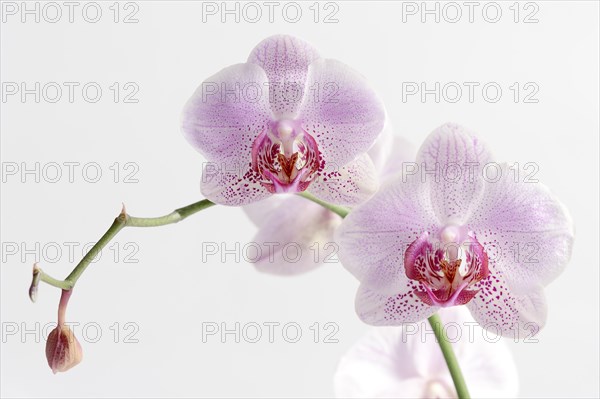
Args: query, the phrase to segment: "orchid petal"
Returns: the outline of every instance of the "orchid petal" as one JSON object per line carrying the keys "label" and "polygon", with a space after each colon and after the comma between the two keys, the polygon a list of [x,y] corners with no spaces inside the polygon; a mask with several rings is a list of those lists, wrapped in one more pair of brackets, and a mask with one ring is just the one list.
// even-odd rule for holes
{"label": "orchid petal", "polygon": [[481,201],[469,222],[469,229],[477,232],[477,236],[506,278],[511,285],[525,289],[531,285],[546,285],[562,272],[570,259],[574,236],[573,224],[568,212],[556,197],[542,184],[528,177],[530,172],[521,168],[510,168],[505,164],[498,166],[494,176],[487,176],[485,190]]}
{"label": "orchid petal", "polygon": [[333,232],[340,222],[342,218],[317,204],[297,196],[289,196],[280,201],[273,202],[272,199],[280,196],[275,196],[257,204],[253,204],[244,208],[248,214],[255,214],[259,212],[256,208],[261,207],[270,211],[259,223],[259,230],[253,240],[256,245],[262,247],[257,257],[250,260],[259,271],[279,275],[295,275],[309,271],[326,262],[329,256],[337,247],[333,242]]}
{"label": "orchid petal", "polygon": [[267,126],[272,117],[268,102],[261,98],[254,102],[247,88],[268,81],[262,68],[252,64],[238,64],[224,69],[205,81],[196,91],[184,108],[182,127],[185,136],[191,144],[205,156],[210,163],[204,165],[204,172],[202,182],[202,192],[209,200],[226,205],[240,205],[255,201],[265,197],[266,190],[259,185],[250,167],[252,145],[255,139]]}
{"label": "orchid petal", "polygon": [[355,208],[344,220],[336,232],[336,241],[340,246],[339,256],[344,267],[363,283],[388,294],[393,293],[396,287],[405,282],[404,254],[409,245],[425,231],[437,229],[435,216],[428,206],[428,198],[418,180],[409,179],[404,182],[398,179],[384,187],[367,202]]}
{"label": "orchid petal", "polygon": [[383,166],[380,171],[380,178],[384,181],[392,181],[397,177],[401,177],[403,173],[406,175],[409,163],[413,163],[416,157],[416,148],[411,142],[401,137],[394,137],[390,146],[392,155],[389,157]]}
{"label": "orchid petal", "polygon": [[393,152],[393,143],[395,138],[393,133],[393,129],[390,121],[386,120],[384,127],[372,146],[367,153],[373,162],[378,173],[381,174],[381,172],[384,168],[386,164],[392,156]]}
{"label": "orchid petal", "polygon": [[291,194],[283,194],[281,195],[273,195],[263,200],[242,207],[242,209],[253,223],[260,228],[266,224],[266,220],[273,211],[292,198],[296,197]]}
{"label": "orchid petal", "polygon": [[413,175],[430,188],[431,204],[437,215],[441,225],[452,223],[460,225],[464,223],[477,205],[484,189],[484,182],[481,178],[481,171],[491,160],[490,154],[485,146],[467,130],[455,124],[445,124],[430,134],[420,149],[417,158],[417,163],[421,173]]}
{"label": "orchid petal", "polygon": [[368,155],[362,154],[353,161],[339,168],[326,168],[316,180],[309,186],[308,191],[320,199],[333,204],[351,206],[356,205],[365,201],[375,193],[379,187],[378,182],[377,174],[373,163]]}
{"label": "orchid petal", "polygon": [[535,335],[545,325],[547,314],[547,308],[546,301],[542,286],[532,287],[525,293],[517,293],[510,285],[505,277],[504,273],[500,271],[492,264],[490,268],[490,273],[488,277],[477,284],[479,291],[471,301],[466,304],[475,320],[485,329],[508,338],[521,339],[528,338]]}
{"label": "orchid petal", "polygon": [[429,362],[430,358],[423,356],[416,357],[413,353],[415,347],[413,338],[409,340],[410,335],[403,333],[402,328],[394,327],[378,327],[373,329],[350,348],[348,352],[341,358],[334,376],[334,386],[335,396],[341,398],[420,398],[426,390],[427,379],[415,371],[414,362]]}
{"label": "orchid petal", "polygon": [[182,122],[182,128],[184,135],[191,145],[205,156],[209,161],[234,165],[240,163],[244,165],[250,160],[251,148],[254,140],[267,126],[272,117],[266,98],[260,97],[255,101],[250,92],[250,88],[267,82],[267,77],[261,68],[252,64],[237,64],[226,68],[204,81],[197,89],[184,107]]}
{"label": "orchid petal", "polygon": [[360,154],[369,150],[384,127],[385,117],[385,111],[381,102],[363,77],[349,67],[335,60],[317,59],[310,64],[306,87],[308,91],[305,96],[298,117],[305,131],[315,138],[325,161],[332,163],[338,167],[347,163]]}
{"label": "orchid petal", "polygon": [[[355,344],[350,349],[341,359],[334,377],[334,386],[336,397],[353,398],[367,397],[374,398],[409,398],[456,397],[452,380],[447,367],[427,321],[405,325],[401,327],[379,327],[373,329]],[[452,339],[452,345],[468,384],[470,393],[476,398],[517,397],[518,377],[515,363],[505,342],[489,342],[485,339],[480,327],[474,325],[467,309],[456,307],[441,310],[440,316],[449,333],[457,332],[459,339]]]}
{"label": "orchid petal", "polygon": [[262,86],[268,91],[271,102],[271,109],[277,118],[283,118],[294,119],[306,92],[305,88],[309,64],[320,57],[318,52],[309,44],[295,37],[284,35],[275,35],[264,40],[255,47],[248,58],[248,62],[258,65],[265,71],[268,78],[268,86]]}
{"label": "orchid petal", "polygon": [[378,290],[374,290],[362,283],[358,290],[355,301],[355,306],[357,314],[362,321],[370,325],[381,326],[399,325],[403,323],[417,322],[430,316],[436,312],[439,307],[426,305],[413,291],[420,289],[419,284],[405,278],[404,284],[396,286],[396,294],[388,294]]}
{"label": "orchid petal", "polygon": [[258,201],[273,195],[253,177],[249,166],[244,169],[237,165],[232,168],[231,164],[206,163],[203,167],[202,177],[200,186],[202,195],[207,199],[218,204],[230,206],[242,206]]}

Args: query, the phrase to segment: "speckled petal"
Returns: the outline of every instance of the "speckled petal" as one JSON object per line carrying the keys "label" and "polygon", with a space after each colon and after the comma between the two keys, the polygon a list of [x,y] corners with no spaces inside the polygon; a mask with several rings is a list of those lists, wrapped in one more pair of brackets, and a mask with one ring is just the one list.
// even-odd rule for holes
{"label": "speckled petal", "polygon": [[344,165],[360,154],[368,151],[382,131],[385,121],[385,113],[383,105],[373,90],[363,77],[349,67],[337,61],[320,59],[313,62],[309,67],[309,73],[307,81],[307,91],[299,115],[299,119],[304,129],[315,138],[325,161],[340,165]]}
{"label": "speckled petal", "polygon": [[479,202],[484,188],[484,182],[481,176],[481,171],[487,163],[491,162],[491,156],[487,149],[482,142],[468,131],[459,125],[449,123],[440,127],[430,134],[421,147],[417,155],[418,172],[414,176],[419,178],[423,183],[429,187],[431,202],[441,225],[451,223],[462,225],[469,217]]}
{"label": "speckled petal", "polygon": [[357,314],[362,321],[368,324],[379,326],[399,325],[405,323],[416,322],[427,318],[437,311],[440,307],[427,305],[412,292],[418,288],[419,284],[404,277],[404,281],[396,285],[396,292],[393,294],[385,293],[379,290],[374,290],[363,284],[359,287],[355,301],[355,306]]}
{"label": "speckled petal", "polygon": [[373,195],[377,190],[379,186],[378,182],[377,172],[370,158],[367,154],[362,154],[355,160],[339,168],[336,167],[326,168],[316,180],[309,186],[308,191],[320,199],[333,204],[349,206],[353,206],[365,201]]}
{"label": "speckled petal", "polygon": [[208,163],[203,166],[204,174],[202,180],[202,192],[210,200],[227,205],[240,205],[252,202],[264,197],[265,190],[259,185],[250,169],[252,144],[259,133],[265,129],[272,117],[267,98],[255,97],[259,86],[268,80],[262,68],[252,64],[238,64],[224,69],[205,81],[196,91],[184,108],[182,124],[182,129],[187,140],[206,157]]}
{"label": "speckled petal", "polygon": [[269,197],[273,195],[253,177],[253,173],[249,167],[245,168],[232,168],[231,164],[204,163],[200,187],[202,195],[207,199],[218,204],[229,206],[241,206],[253,203]]}
{"label": "speckled petal", "polygon": [[503,164],[496,167],[486,178],[485,190],[481,201],[469,220],[469,230],[476,232],[478,239],[512,286],[525,290],[530,286],[546,285],[562,272],[570,259],[574,235],[573,223],[567,210],[553,194],[531,174],[532,168],[516,168]]}
{"label": "speckled petal", "polygon": [[292,36],[284,35],[275,35],[264,40],[255,47],[248,58],[248,62],[258,65],[265,70],[270,85],[264,86],[266,95],[270,95],[272,112],[278,117],[291,119],[295,117],[306,92],[306,82],[308,67],[310,63],[319,58],[319,54],[310,44]]}
{"label": "speckled petal", "polygon": [[518,292],[508,283],[504,274],[491,263],[489,276],[475,286],[480,290],[471,301],[466,304],[474,318],[483,328],[495,334],[510,338],[522,340],[533,336],[545,325],[547,314],[547,306],[542,286],[532,287],[526,292]]}
{"label": "speckled petal", "polygon": [[357,207],[347,216],[336,232],[336,241],[340,246],[340,259],[343,265],[360,280],[374,289],[390,294],[405,281],[404,254],[409,245],[426,231],[434,232],[438,228],[436,219],[431,208],[427,194],[418,180],[413,178],[405,181],[400,178],[385,186],[367,202]]}

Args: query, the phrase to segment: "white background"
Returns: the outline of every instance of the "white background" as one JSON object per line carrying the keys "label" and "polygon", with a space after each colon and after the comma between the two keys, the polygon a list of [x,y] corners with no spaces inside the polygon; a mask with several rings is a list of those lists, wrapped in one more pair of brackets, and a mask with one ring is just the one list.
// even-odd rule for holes
{"label": "white background", "polygon": [[[85,182],[80,165],[70,184],[65,166],[60,182],[34,181],[34,175],[5,176],[1,197],[1,242],[24,244],[28,249],[53,243],[77,242],[81,245],[99,238],[125,202],[131,215],[156,216],[201,198],[199,191],[201,156],[185,142],[178,128],[182,106],[200,82],[228,65],[244,61],[257,42],[274,33],[294,34],[314,44],[324,57],[339,59],[366,75],[384,100],[396,133],[419,145],[431,130],[450,120],[474,129],[490,146],[498,161],[536,162],[539,166],[538,178],[552,189],[570,210],[577,227],[573,258],[565,273],[547,288],[550,315],[537,343],[511,343],[521,378],[521,397],[598,397],[598,2],[536,2],[538,23],[522,23],[523,17],[535,9],[520,5],[520,23],[513,22],[512,2],[501,2],[502,16],[497,24],[484,21],[481,2],[469,24],[467,7],[457,23],[408,15],[404,23],[401,2],[338,2],[337,23],[323,24],[324,9],[317,24],[309,3],[302,3],[303,18],[295,24],[284,20],[279,6],[270,24],[265,7],[260,23],[221,21],[219,15],[203,18],[201,2],[137,2],[136,24],[114,23],[111,2],[101,3],[103,14],[99,23],[87,23],[82,17],[83,2],[75,10],[75,23],[69,23],[65,6],[61,22],[51,23],[7,15],[1,31],[1,82],[81,83],[71,104],[65,91],[57,104],[12,95],[1,103],[1,153],[3,165],[75,162],[101,164],[103,176],[98,183]],[[153,229],[125,229],[117,238],[122,254],[115,264],[111,250],[89,268],[77,284],[68,312],[69,321],[99,324],[103,335],[97,343],[86,342],[78,329],[85,360],[69,373],[52,375],[45,361],[43,340],[32,333],[22,336],[22,328],[41,331],[34,323],[54,323],[59,291],[42,284],[37,304],[31,304],[27,295],[34,255],[3,253],[1,276],[1,314],[3,331],[17,323],[17,335],[3,334],[1,365],[1,394],[8,397],[332,396],[332,375],[340,356],[368,329],[354,315],[353,300],[358,282],[337,263],[299,277],[285,278],[260,274],[247,262],[215,256],[202,263],[202,242],[224,243],[230,248],[250,242],[256,230],[240,209],[215,207],[176,225]],[[201,323],[296,322],[304,329],[300,343],[286,343],[277,329],[274,343],[235,343],[230,335],[224,344],[217,335],[202,343]],[[457,103],[413,96],[403,101],[402,82],[442,82],[497,82],[504,91],[498,103],[487,102],[478,89],[471,104],[465,91]],[[138,84],[137,103],[115,103],[109,87],[114,82]],[[312,323],[336,322],[338,343],[313,343]],[[514,102],[511,84],[537,83],[539,103]],[[42,257],[41,267],[54,276],[65,277],[78,259],[70,261],[64,244],[62,258],[53,264]],[[104,90],[99,102],[90,104],[81,96],[81,85],[96,81]],[[124,163],[136,162],[138,183],[124,183]],[[136,323],[138,343],[124,343],[124,324]],[[123,262],[128,241],[138,245],[137,263]],[[117,184],[109,167],[117,161],[122,167]],[[119,322],[121,333],[116,344],[112,324]],[[87,330],[90,340],[96,335],[93,328]]]}

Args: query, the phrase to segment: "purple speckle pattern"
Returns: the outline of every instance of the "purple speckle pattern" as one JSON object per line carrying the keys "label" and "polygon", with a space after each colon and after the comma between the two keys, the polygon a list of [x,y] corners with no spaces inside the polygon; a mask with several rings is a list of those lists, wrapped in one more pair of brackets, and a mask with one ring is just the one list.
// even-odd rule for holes
{"label": "purple speckle pattern", "polygon": [[468,219],[483,192],[485,182],[481,178],[481,172],[485,165],[491,161],[490,153],[480,140],[471,133],[458,125],[449,123],[442,126],[429,135],[419,150],[416,161],[419,166],[419,178],[429,187],[432,206],[440,222],[445,224],[449,222],[461,224]]}
{"label": "purple speckle pattern", "polygon": [[362,154],[356,159],[340,168],[334,168],[330,170],[326,168],[320,171],[318,177],[310,186],[308,191],[320,199],[327,202],[347,206],[354,206],[365,201],[377,191],[378,187],[378,181],[377,172],[371,159],[367,154]]}
{"label": "purple speckle pattern", "polygon": [[264,40],[255,47],[248,58],[248,62],[258,65],[265,71],[269,80],[269,86],[264,89],[269,91],[271,107],[274,114],[277,118],[294,119],[305,95],[306,81],[309,65],[319,57],[318,51],[308,43],[297,38],[285,35],[275,35]]}
{"label": "purple speckle pattern", "polygon": [[340,167],[355,158],[357,154],[367,152],[383,129],[385,121],[385,113],[383,105],[373,90],[362,76],[344,64],[334,60],[319,59],[310,65],[307,86],[309,90],[300,109],[299,119],[304,129],[315,138],[318,143],[324,159],[336,162]]}
{"label": "purple speckle pattern", "polygon": [[532,287],[527,292],[518,292],[509,286],[503,273],[493,269],[487,278],[478,283],[478,292],[472,300],[466,305],[477,322],[486,329],[500,335],[517,339],[523,339],[535,335],[545,324],[547,313],[548,312],[542,286]]}
{"label": "purple speckle pattern", "polygon": [[479,240],[511,286],[516,288],[529,289],[531,285],[539,284],[546,285],[558,276],[565,268],[570,258],[574,235],[573,224],[568,212],[558,199],[540,182],[531,177],[531,168],[516,168],[503,164],[501,168],[502,178],[496,182],[488,181],[480,201],[468,221],[469,229],[477,232]]}
{"label": "purple speckle pattern", "polygon": [[372,325],[382,326],[389,325],[397,325],[410,322],[416,322],[428,317],[437,311],[439,307],[426,305],[414,292],[419,290],[418,284],[409,279],[402,287],[398,287],[398,292],[390,294],[369,288],[367,285],[361,284],[357,293],[355,303],[357,313],[360,319],[366,323]]}

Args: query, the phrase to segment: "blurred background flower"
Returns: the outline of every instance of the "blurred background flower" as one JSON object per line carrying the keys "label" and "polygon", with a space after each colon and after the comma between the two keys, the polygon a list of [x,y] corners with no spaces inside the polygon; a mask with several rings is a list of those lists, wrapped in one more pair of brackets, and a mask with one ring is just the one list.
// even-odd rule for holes
{"label": "blurred background flower", "polygon": [[[376,327],[354,345],[350,349],[341,359],[334,377],[335,396],[341,398],[457,398],[456,392],[450,374],[432,330],[427,321],[407,324],[401,327]],[[470,393],[473,398],[515,398],[518,390],[518,376],[516,367],[510,351],[504,340],[488,335],[470,316],[468,310],[463,307],[455,307],[440,310],[440,315],[465,378]]]}

